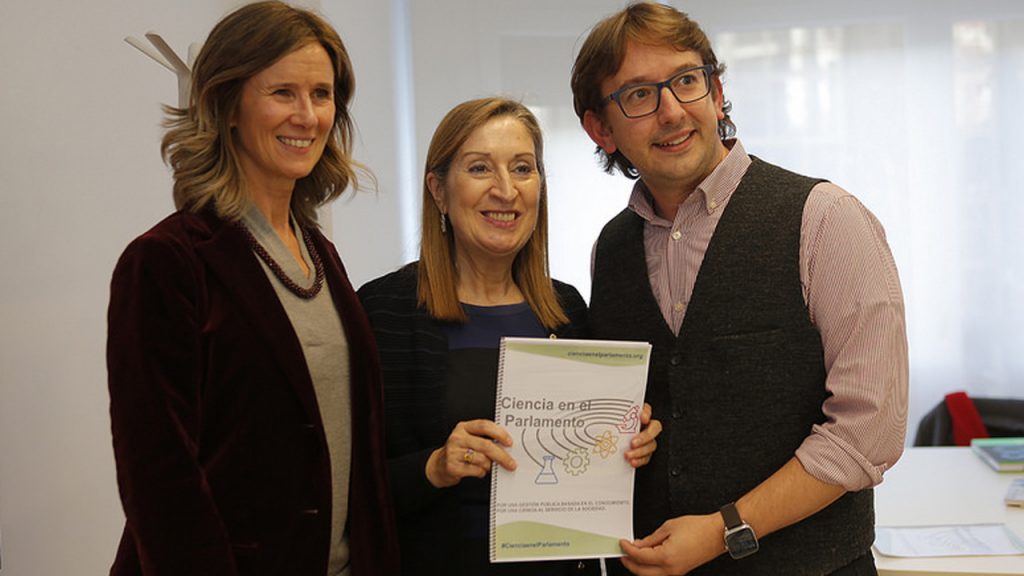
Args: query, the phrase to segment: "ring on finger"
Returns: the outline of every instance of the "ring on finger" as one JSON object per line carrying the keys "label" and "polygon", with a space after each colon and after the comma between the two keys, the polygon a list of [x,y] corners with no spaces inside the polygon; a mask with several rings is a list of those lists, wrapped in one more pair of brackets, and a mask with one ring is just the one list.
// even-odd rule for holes
{"label": "ring on finger", "polygon": [[464,463],[468,464],[472,463],[475,452],[472,448],[467,448],[464,454],[462,459]]}

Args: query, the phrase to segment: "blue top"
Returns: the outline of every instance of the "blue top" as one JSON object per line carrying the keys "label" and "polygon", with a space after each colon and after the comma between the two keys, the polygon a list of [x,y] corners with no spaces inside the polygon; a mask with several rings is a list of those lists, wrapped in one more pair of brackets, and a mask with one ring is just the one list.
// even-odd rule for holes
{"label": "blue top", "polygon": [[[482,418],[493,420],[495,416],[496,384],[500,342],[503,336],[528,337],[547,337],[548,333],[527,303],[484,307],[462,304],[469,320],[463,324],[446,324],[442,329],[448,339],[448,381],[444,421],[450,431],[458,422]],[[534,562],[490,564],[488,556],[490,481],[489,476],[482,479],[465,477],[453,490],[458,494],[462,524],[462,535],[467,553],[463,559],[461,574],[486,575],[503,574],[556,575],[565,573],[567,562]]]}
{"label": "blue top", "polygon": [[463,304],[463,308],[469,319],[465,324],[448,324],[441,330],[446,334],[450,351],[468,348],[483,348],[498,349],[502,336],[523,337],[546,337],[548,334],[527,303],[523,302],[515,304],[492,306],[480,306]]}

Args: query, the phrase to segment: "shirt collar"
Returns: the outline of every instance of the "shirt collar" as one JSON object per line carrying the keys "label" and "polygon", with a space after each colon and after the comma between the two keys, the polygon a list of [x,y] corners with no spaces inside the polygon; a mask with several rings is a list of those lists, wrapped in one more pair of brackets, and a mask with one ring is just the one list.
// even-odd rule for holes
{"label": "shirt collar", "polygon": [[[730,150],[726,156],[712,172],[698,187],[695,194],[709,215],[720,208],[737,188],[741,180],[751,163],[751,159],[738,139],[725,141],[725,144]],[[655,212],[653,199],[645,184],[640,178],[635,184],[627,207],[649,223],[665,220]]]}

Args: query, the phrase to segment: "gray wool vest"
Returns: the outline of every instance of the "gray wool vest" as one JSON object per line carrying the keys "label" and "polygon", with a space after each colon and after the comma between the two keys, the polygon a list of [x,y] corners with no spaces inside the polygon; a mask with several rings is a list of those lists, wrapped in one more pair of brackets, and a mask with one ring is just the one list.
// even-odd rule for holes
{"label": "gray wool vest", "polygon": [[[678,338],[664,321],[648,280],[643,239],[643,220],[627,208],[606,225],[597,242],[589,320],[594,338],[647,341],[653,344],[646,399],[665,427],[651,462],[637,471],[635,486],[635,530],[638,537],[647,536],[669,518],[689,514],[708,514],[735,500],[762,482],[789,460],[815,424],[825,422],[821,406],[827,396],[822,343],[803,299],[799,267],[800,231],[804,202],[817,181],[755,159],[728,203],[705,254]],[[834,571],[869,551],[874,538],[873,491],[867,490],[847,494],[815,516],[762,538],[760,552],[738,561],[724,555],[691,574],[821,575]]]}

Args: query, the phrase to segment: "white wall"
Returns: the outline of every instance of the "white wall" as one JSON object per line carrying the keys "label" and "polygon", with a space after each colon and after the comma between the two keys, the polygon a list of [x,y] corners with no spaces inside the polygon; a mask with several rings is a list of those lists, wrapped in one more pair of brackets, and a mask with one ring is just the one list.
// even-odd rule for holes
{"label": "white wall", "polygon": [[350,53],[356,79],[356,91],[352,107],[357,133],[354,157],[371,169],[376,181],[361,183],[362,190],[356,193],[348,192],[331,206],[333,237],[356,288],[364,282],[394,269],[413,258],[418,250],[418,205],[408,199],[414,194],[415,152],[412,147],[411,96],[413,89],[406,75],[411,53],[404,36],[406,11],[403,0],[364,2],[357,0],[330,0],[324,2],[323,11],[337,29]]}
{"label": "white wall", "polygon": [[122,523],[113,470],[104,365],[105,317],[109,277],[116,258],[127,242],[172,209],[168,174],[158,157],[160,102],[173,102],[177,96],[174,79],[121,40],[156,28],[179,50],[194,39],[202,38],[229,3],[191,0],[178,3],[126,0],[97,0],[93,2],[21,2],[5,4],[0,24],[0,56],[4,78],[0,94],[0,230],[0,265],[5,270],[0,286],[0,509],[4,575],[102,574],[109,566]]}

